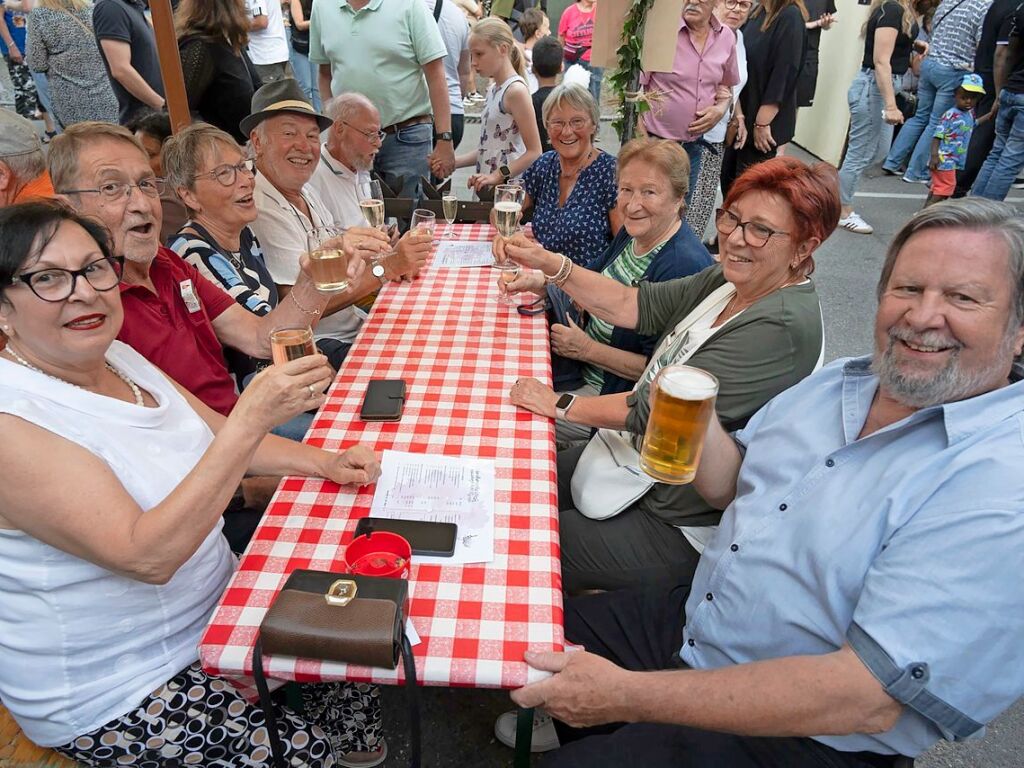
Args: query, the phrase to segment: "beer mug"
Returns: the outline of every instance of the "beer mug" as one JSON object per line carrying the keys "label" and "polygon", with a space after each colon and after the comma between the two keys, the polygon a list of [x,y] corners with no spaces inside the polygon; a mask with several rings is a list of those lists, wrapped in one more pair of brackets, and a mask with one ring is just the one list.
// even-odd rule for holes
{"label": "beer mug", "polygon": [[670,365],[663,368],[652,383],[652,406],[641,448],[639,466],[649,476],[660,482],[672,484],[685,484],[692,481],[696,473],[709,420],[713,416],[718,387],[718,380],[709,373],[699,368],[683,365]]}

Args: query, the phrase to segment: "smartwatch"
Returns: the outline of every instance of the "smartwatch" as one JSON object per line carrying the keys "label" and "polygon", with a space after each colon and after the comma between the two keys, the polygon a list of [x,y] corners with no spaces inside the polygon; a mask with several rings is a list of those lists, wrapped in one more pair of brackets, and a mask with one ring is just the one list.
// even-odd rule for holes
{"label": "smartwatch", "polygon": [[453,142],[453,133],[450,131],[445,131],[441,132],[435,132],[433,137],[435,142],[444,141]]}
{"label": "smartwatch", "polygon": [[556,417],[563,420],[567,420],[567,413],[573,404],[577,396],[570,393],[564,393],[559,398],[555,405]]}
{"label": "smartwatch", "polygon": [[500,165],[498,170],[504,181],[504,182],[508,182],[512,175],[510,168],[507,164]]}
{"label": "smartwatch", "polygon": [[385,275],[386,270],[383,264],[378,262],[371,267],[371,273],[380,281],[382,286],[387,282]]}

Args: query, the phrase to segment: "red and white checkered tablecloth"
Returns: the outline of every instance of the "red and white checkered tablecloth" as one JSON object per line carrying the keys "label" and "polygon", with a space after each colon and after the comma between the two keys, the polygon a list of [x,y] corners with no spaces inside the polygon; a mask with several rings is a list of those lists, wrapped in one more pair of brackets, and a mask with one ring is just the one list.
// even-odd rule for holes
{"label": "red and white checkered tablecloth", "polygon": [[[383,289],[307,437],[308,443],[334,450],[360,442],[382,449],[494,459],[496,469],[495,556],[492,563],[460,566],[412,565],[410,617],[423,642],[414,648],[420,682],[432,685],[515,688],[544,676],[522,662],[524,650],[562,650],[563,626],[553,423],[511,405],[507,393],[517,378],[532,376],[550,383],[549,337],[544,316],[525,317],[498,301],[495,273],[489,268],[436,269],[429,265],[413,284],[392,284]],[[290,477],[283,480],[200,641],[200,658],[206,671],[245,679],[252,673],[252,648],[260,621],[289,573],[298,568],[344,571],[342,555],[358,520],[369,512],[374,486],[363,487],[356,496],[326,480]],[[394,683],[402,679],[399,671],[283,657],[266,657],[268,677],[303,681],[346,680]],[[403,378],[407,384],[407,398],[401,422],[361,422],[357,415],[368,382],[375,378]],[[489,225],[457,225],[454,236],[470,240],[490,240],[493,231]]]}

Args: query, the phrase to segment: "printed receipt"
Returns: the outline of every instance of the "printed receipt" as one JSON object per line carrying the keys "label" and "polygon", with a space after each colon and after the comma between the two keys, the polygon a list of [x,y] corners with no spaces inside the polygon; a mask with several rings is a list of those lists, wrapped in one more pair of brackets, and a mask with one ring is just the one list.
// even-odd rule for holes
{"label": "printed receipt", "polygon": [[494,503],[495,473],[493,460],[464,457],[423,454],[384,450],[381,463],[381,475],[377,483],[370,514],[379,517],[455,523],[459,528],[453,557],[436,557],[416,556],[416,563],[461,564],[491,562],[494,555]]}
{"label": "printed receipt", "polygon": [[457,268],[491,266],[494,262],[490,242],[448,240],[444,240],[439,244],[434,258],[433,265],[440,268]]}

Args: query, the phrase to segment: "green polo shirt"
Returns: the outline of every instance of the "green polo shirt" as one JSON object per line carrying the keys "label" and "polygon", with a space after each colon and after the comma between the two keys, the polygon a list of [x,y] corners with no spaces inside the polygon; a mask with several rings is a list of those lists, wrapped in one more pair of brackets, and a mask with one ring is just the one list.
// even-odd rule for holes
{"label": "green polo shirt", "polygon": [[437,25],[423,0],[372,0],[357,12],[346,2],[315,2],[312,8],[309,33],[309,60],[316,64],[330,64],[332,71],[331,91],[335,95],[348,91],[358,92],[368,97],[379,108],[382,127],[432,112],[427,86],[422,68],[427,63],[444,57],[447,52]]}

